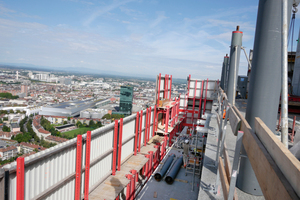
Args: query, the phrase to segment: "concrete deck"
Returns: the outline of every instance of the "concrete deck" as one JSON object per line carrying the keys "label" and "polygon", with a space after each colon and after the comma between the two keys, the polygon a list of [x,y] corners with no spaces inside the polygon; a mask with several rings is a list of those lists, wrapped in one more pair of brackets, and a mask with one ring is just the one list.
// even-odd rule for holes
{"label": "concrete deck", "polygon": [[[217,189],[217,194],[214,194],[214,191],[208,191],[204,190],[210,185],[213,189],[216,183],[217,168],[210,166],[216,160],[216,156],[218,135],[218,131],[216,115],[215,108],[216,110],[217,106],[213,106],[211,119],[209,124],[207,141],[203,168],[201,180],[200,189],[198,197],[199,200],[206,199],[224,199],[222,189],[220,183]],[[225,139],[230,162],[232,165],[234,153],[236,141],[236,136],[233,135],[231,128],[228,121],[226,133],[226,137]],[[262,196],[256,196],[250,195],[236,188],[238,199],[249,200],[257,200],[266,199]],[[245,113],[246,105],[244,101],[236,100],[236,106],[244,116]]]}

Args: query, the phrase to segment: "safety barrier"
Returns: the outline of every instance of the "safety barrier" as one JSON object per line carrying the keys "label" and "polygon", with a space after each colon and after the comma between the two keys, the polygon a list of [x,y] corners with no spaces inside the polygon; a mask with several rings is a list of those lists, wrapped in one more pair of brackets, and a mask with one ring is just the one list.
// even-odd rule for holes
{"label": "safety barrier", "polygon": [[115,173],[116,170],[120,170],[122,164],[136,152],[139,151],[152,136],[153,132],[154,108],[149,108],[137,114],[134,114],[123,119],[117,120],[113,123],[95,130],[90,133],[78,136],[71,140],[25,158],[18,158],[16,161],[3,167],[8,175],[5,182],[1,180],[6,176],[0,174],[0,184],[5,183],[8,187],[4,194],[11,200],[18,199],[53,199],[57,200],[62,199],[80,199],[85,197],[110,175]]}
{"label": "safety barrier", "polygon": [[[236,179],[241,146],[243,144],[264,196],[267,199],[299,199],[300,195],[300,190],[299,186],[300,182],[300,162],[291,153],[276,137],[273,133],[264,123],[260,118],[255,118],[255,133],[238,109],[228,103],[227,96],[220,87],[219,94],[219,112],[217,115],[217,120],[219,128],[217,151],[217,154],[215,164],[219,169],[216,184],[215,190],[217,190],[219,180],[221,180],[224,198],[229,200],[238,198],[235,192],[235,183]],[[234,160],[232,168],[231,169],[225,142],[227,119],[229,120],[233,133],[237,138]],[[226,114],[223,121],[223,111],[226,110]],[[224,155],[224,163],[222,158]]]}

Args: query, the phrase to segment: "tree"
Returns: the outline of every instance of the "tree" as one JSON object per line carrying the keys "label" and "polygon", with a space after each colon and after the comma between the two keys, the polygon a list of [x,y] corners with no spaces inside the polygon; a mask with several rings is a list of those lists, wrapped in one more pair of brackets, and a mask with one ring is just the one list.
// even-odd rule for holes
{"label": "tree", "polygon": [[70,121],[71,117],[66,118],[69,120],[67,121]]}
{"label": "tree", "polygon": [[98,121],[96,125],[98,127],[102,127],[102,125],[101,121]]}
{"label": "tree", "polygon": [[111,115],[108,113],[109,114],[105,114],[102,118],[103,119],[111,119]]}
{"label": "tree", "polygon": [[66,122],[65,120],[63,124],[68,124],[67,120]]}
{"label": "tree", "polygon": [[90,120],[89,123],[89,127],[91,127],[95,126],[95,124],[93,120]]}
{"label": "tree", "polygon": [[13,113],[14,113],[14,110],[12,109],[8,112]]}
{"label": "tree", "polygon": [[0,117],[0,123],[3,123],[2,119]]}
{"label": "tree", "polygon": [[3,132],[10,132],[11,131],[10,128],[5,125],[4,125],[2,129]]}
{"label": "tree", "polygon": [[78,127],[82,126],[82,123],[78,120],[76,124],[77,128]]}

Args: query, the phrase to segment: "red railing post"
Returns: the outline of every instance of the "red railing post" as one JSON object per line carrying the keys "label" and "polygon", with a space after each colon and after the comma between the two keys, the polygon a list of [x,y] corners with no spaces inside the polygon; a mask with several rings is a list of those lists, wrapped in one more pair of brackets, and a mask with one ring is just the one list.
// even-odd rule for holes
{"label": "red railing post", "polygon": [[142,131],[142,127],[143,121],[142,120],[143,116],[143,112],[141,109],[140,120],[140,126],[139,141],[138,152],[140,152],[141,146]]}
{"label": "red railing post", "polygon": [[171,100],[171,96],[172,82],[172,74],[170,77],[170,91],[169,100]]}
{"label": "red railing post", "polygon": [[131,199],[131,179],[132,175],[128,174],[124,176],[126,177],[126,178],[130,180],[130,182],[127,184],[126,189],[126,200],[130,200]]}
{"label": "red railing post", "polygon": [[118,120],[115,120],[114,131],[114,139],[113,154],[113,164],[112,175],[115,175],[116,174],[117,156],[117,149],[118,143],[117,145],[118,135]]}
{"label": "red railing post", "polygon": [[88,200],[89,194],[89,182],[90,166],[90,158],[91,142],[91,131],[87,131],[86,142],[86,154],[85,159],[86,157],[85,164],[85,184],[84,188],[85,186],[84,193],[84,200]]}
{"label": "red railing post", "polygon": [[148,142],[151,136],[150,137],[151,133],[150,135],[151,125],[151,115],[152,109],[153,108],[149,107],[149,111],[148,116],[149,114],[148,121],[149,121],[148,126],[148,138],[147,142]]}
{"label": "red railing post", "polygon": [[[148,177],[149,169],[149,160],[148,160],[146,164],[144,165],[146,166],[145,170],[145,174],[143,174],[147,177]],[[150,156],[148,153],[147,155],[144,156],[149,159],[151,157]]]}
{"label": "red railing post", "polygon": [[159,106],[160,92],[161,82],[161,72],[159,75],[159,79],[157,93],[157,103],[156,104],[158,108]]}
{"label": "red railing post", "polygon": [[168,76],[166,73],[165,78],[165,83],[164,94],[164,98],[167,99],[168,95]]}
{"label": "red railing post", "polygon": [[152,137],[156,136],[155,135],[156,119],[156,111],[157,113],[156,109],[157,107],[155,104],[154,109],[153,122],[153,126]]}
{"label": "red railing post", "polygon": [[123,118],[120,119],[119,135],[119,139],[118,152],[118,171],[122,170],[121,169],[121,160],[122,146],[122,142],[123,126]]}
{"label": "red railing post", "polygon": [[135,177],[135,181],[138,182],[138,174],[136,170],[131,170],[130,173],[132,173]]}
{"label": "red railing post", "polygon": [[75,200],[80,200],[81,198],[81,177],[82,161],[81,163],[82,157],[82,135],[77,135],[77,139],[76,156],[76,169],[75,186]]}
{"label": "red railing post", "polygon": [[165,129],[165,134],[168,134],[168,130],[169,120],[169,106],[166,106],[167,110],[166,112],[166,116]]}
{"label": "red railing post", "polygon": [[208,79],[207,77],[206,85],[205,98],[204,102],[203,115],[205,114],[206,105],[207,97],[207,93],[208,83]]}
{"label": "red railing post", "polygon": [[17,180],[16,187],[16,199],[19,200],[24,200],[24,174],[25,176],[24,171],[24,157],[18,157],[17,160],[16,176]]}
{"label": "red railing post", "polygon": [[138,137],[139,133],[138,135],[139,130],[138,132],[139,128],[139,112],[137,112],[136,115],[136,123],[135,136],[134,151],[134,155],[137,155],[137,147]]}
{"label": "red railing post", "polygon": [[148,125],[148,114],[149,110],[147,107],[146,112],[145,124],[144,135],[144,146],[146,146],[147,138],[148,132],[147,134],[148,131],[148,127],[147,129]]}
{"label": "red railing post", "polygon": [[136,180],[137,176],[137,172],[138,171],[134,170],[129,171],[132,173],[131,182],[131,199],[134,200],[135,198],[136,189],[136,185],[137,179]]}
{"label": "red railing post", "polygon": [[291,137],[291,141],[292,143],[294,138],[295,124],[296,120],[296,116],[294,116],[293,122],[292,133]]}
{"label": "red railing post", "polygon": [[199,108],[198,119],[202,118],[201,117],[201,113],[202,103],[203,94],[204,80],[202,80],[201,91],[199,103]]}
{"label": "red railing post", "polygon": [[148,177],[150,177],[153,172],[153,151],[149,151],[148,153],[150,154],[150,158],[149,162],[150,160],[149,165],[149,172]]}

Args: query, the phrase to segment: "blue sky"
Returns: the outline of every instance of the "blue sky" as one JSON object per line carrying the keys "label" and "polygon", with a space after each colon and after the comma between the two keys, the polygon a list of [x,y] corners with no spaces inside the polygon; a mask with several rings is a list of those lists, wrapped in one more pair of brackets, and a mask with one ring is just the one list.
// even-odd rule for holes
{"label": "blue sky", "polygon": [[[203,0],[122,0],[115,1],[83,0],[0,0],[0,63],[23,63],[50,67],[54,69],[68,68],[73,69],[92,69],[96,72],[109,71],[135,75],[143,75],[154,78],[158,73],[169,74],[179,78],[185,78],[190,74],[195,78],[205,78],[216,79],[220,78],[222,64],[224,55],[229,52],[229,47],[232,33],[238,24],[243,32],[243,45],[248,53],[253,46],[258,0],[237,0],[227,1],[219,0],[215,1]],[[247,64],[244,54],[241,54],[241,60],[239,74],[245,75],[247,71]]]}

